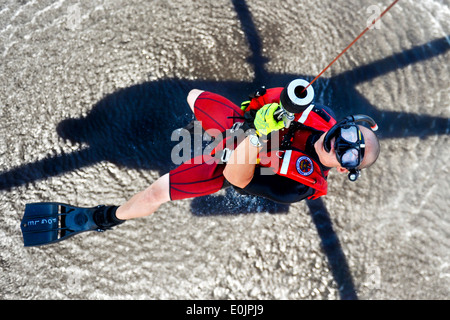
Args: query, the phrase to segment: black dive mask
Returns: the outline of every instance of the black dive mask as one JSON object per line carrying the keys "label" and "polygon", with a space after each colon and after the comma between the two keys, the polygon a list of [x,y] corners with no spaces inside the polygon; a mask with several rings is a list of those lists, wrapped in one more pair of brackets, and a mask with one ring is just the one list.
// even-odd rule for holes
{"label": "black dive mask", "polygon": [[360,130],[356,124],[358,122],[366,122],[370,124],[373,131],[377,130],[377,126],[373,119],[364,115],[356,115],[347,117],[335,124],[326,134],[324,140],[324,148],[326,152],[330,152],[331,148],[331,140],[335,137],[334,148],[336,153],[336,157],[342,167],[349,170],[349,174],[348,176],[351,181],[355,181],[360,175],[360,171],[358,168],[362,163],[365,151],[365,145],[364,138]]}

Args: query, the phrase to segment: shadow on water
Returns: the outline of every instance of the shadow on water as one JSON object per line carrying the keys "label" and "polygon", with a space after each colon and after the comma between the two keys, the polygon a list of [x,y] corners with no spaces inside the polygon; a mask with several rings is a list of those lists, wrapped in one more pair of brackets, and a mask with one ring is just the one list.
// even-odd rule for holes
{"label": "shadow on water", "polygon": [[[283,86],[293,79],[300,77],[312,81],[313,75],[283,74],[267,73],[265,63],[269,60],[262,56],[262,44],[247,5],[244,1],[232,0],[252,54],[248,59],[255,71],[255,79],[251,82],[223,81],[195,81],[180,79],[164,79],[140,84],[125,88],[105,97],[95,105],[86,117],[61,121],[57,129],[61,137],[74,143],[85,143],[90,147],[68,154],[63,154],[20,166],[0,174],[0,190],[6,190],[92,165],[102,161],[109,161],[123,168],[155,170],[163,174],[174,168],[170,156],[173,146],[179,142],[170,141],[173,130],[184,126],[194,118],[186,102],[187,93],[194,88],[212,91],[227,97],[237,104],[246,99],[248,95],[261,85],[268,87]],[[321,97],[316,102],[332,107],[339,118],[354,113],[363,113],[371,116],[380,124],[380,138],[403,138],[411,136],[424,136],[449,133],[449,119],[425,115],[378,110],[356,91],[356,85],[387,73],[446,53],[450,49],[447,39],[443,37],[329,78],[321,78],[315,84],[316,97]],[[342,298],[347,299],[357,299],[356,293],[347,264],[324,203],[320,199],[307,202]],[[263,212],[286,213],[290,207],[255,197],[242,197],[231,189],[227,189],[224,195],[208,196],[194,199],[191,205],[193,214],[201,216]]]}
{"label": "shadow on water", "polygon": [[329,265],[334,278],[338,286],[338,288],[341,299],[348,300],[353,300],[357,299],[357,295],[349,267],[337,236],[333,228],[330,216],[321,198],[314,200],[307,200],[307,204],[310,210],[311,216],[321,240],[322,248],[328,259]]}

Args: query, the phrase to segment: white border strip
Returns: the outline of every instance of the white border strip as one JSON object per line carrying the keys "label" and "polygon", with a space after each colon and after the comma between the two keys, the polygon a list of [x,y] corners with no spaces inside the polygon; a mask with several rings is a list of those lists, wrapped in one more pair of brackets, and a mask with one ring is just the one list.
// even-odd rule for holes
{"label": "white border strip", "polygon": [[280,174],[285,175],[287,174],[288,169],[292,153],[292,150],[288,150],[284,153],[283,162],[280,170]]}
{"label": "white border strip", "polygon": [[302,114],[298,121],[298,122],[303,123],[304,123],[309,115],[309,114],[314,107],[314,105],[310,105]]}

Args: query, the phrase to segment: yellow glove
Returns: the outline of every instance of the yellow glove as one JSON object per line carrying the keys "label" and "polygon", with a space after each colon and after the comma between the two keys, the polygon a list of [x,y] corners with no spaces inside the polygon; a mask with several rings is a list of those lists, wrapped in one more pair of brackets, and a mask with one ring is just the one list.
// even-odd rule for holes
{"label": "yellow glove", "polygon": [[267,135],[274,131],[280,130],[280,129],[284,128],[284,123],[282,120],[278,121],[274,118],[274,114],[279,107],[279,103],[271,103],[273,104],[268,104],[259,109],[255,116],[254,125],[256,130],[259,135]]}

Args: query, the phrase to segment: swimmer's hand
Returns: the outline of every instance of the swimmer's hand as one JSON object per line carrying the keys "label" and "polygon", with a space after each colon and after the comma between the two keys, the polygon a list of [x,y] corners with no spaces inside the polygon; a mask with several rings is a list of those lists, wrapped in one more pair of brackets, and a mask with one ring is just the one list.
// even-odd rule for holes
{"label": "swimmer's hand", "polygon": [[284,128],[284,123],[282,120],[278,121],[274,118],[274,114],[279,107],[279,103],[272,103],[266,105],[259,109],[255,116],[254,125],[258,135],[263,136],[268,136],[271,132],[279,130]]}

